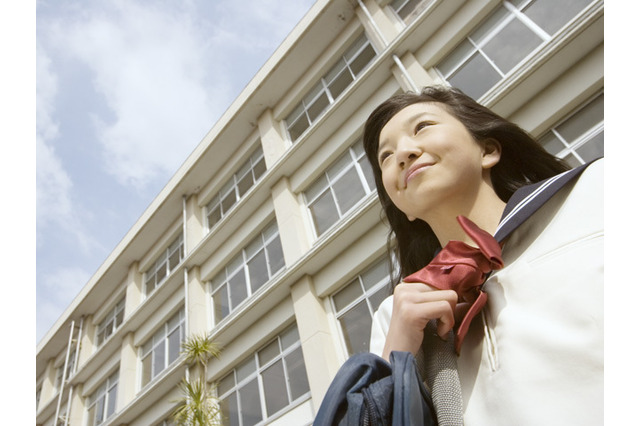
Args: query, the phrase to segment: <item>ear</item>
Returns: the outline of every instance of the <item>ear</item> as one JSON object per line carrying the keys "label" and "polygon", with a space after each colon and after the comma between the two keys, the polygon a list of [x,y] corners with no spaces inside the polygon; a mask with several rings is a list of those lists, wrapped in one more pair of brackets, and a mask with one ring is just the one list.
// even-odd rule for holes
{"label": "ear", "polygon": [[501,145],[497,140],[493,139],[488,139],[483,142],[482,165],[483,169],[489,169],[496,165],[500,161],[501,155]]}

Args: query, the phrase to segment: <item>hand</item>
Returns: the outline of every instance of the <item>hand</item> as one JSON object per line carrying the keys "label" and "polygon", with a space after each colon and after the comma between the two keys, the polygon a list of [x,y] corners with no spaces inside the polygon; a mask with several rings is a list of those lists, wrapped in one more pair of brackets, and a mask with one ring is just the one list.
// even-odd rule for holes
{"label": "hand", "polygon": [[408,351],[416,355],[421,346],[424,335],[424,329],[429,321],[433,319],[438,319],[437,334],[444,340],[456,322],[454,317],[458,296],[454,290],[441,290],[423,283],[408,283],[402,282],[396,286],[394,292],[392,314],[391,320],[382,356],[388,361],[391,351]]}

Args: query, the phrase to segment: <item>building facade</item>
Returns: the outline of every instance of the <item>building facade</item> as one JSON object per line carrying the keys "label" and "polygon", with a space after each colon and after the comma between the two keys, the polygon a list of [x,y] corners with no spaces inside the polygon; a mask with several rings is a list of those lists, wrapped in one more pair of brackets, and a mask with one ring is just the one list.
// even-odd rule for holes
{"label": "building facade", "polygon": [[222,356],[209,362],[207,380],[216,385],[226,425],[310,425],[326,391],[339,366],[353,353],[367,350],[372,313],[390,290],[386,249],[388,230],[383,221],[372,175],[361,145],[364,121],[376,106],[391,95],[433,84],[450,84],[532,133],[546,149],[576,165],[604,154],[604,2],[596,0],[318,0],[192,153],[38,345],[36,363],[36,423],[40,425],[166,425],[179,393],[177,386],[188,370],[179,345],[189,335],[206,333],[222,346]]}

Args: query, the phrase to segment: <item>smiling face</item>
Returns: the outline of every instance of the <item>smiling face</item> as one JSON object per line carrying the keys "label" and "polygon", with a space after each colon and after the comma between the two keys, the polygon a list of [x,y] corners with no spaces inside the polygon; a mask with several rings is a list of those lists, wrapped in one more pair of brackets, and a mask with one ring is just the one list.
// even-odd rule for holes
{"label": "smiling face", "polygon": [[409,219],[421,218],[429,224],[429,218],[439,214],[467,214],[481,190],[481,186],[491,185],[490,176],[490,168],[498,162],[500,157],[500,147],[495,143],[477,143],[463,124],[447,111],[446,107],[436,103],[430,102],[412,104],[399,111],[385,124],[380,133],[378,152],[378,163],[381,169],[383,185],[387,194],[396,207],[406,214]]}

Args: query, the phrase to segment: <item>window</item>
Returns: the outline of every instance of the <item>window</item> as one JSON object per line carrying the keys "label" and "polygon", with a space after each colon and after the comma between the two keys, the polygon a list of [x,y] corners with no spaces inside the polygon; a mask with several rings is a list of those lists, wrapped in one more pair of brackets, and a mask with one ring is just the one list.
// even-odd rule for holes
{"label": "window", "polygon": [[36,411],[37,411],[41,395],[42,387],[41,383],[40,385],[37,386],[36,393]]}
{"label": "window", "polygon": [[369,345],[373,315],[383,300],[391,294],[388,264],[386,258],[382,258],[358,276],[352,281],[332,296],[333,307],[341,327],[343,337],[349,355],[369,350]]}
{"label": "window", "polygon": [[230,314],[243,301],[253,294],[272,277],[284,267],[284,258],[276,222],[272,222],[231,261],[212,281],[211,287],[215,322],[217,323]]}
{"label": "window", "polygon": [[304,132],[338,97],[356,78],[377,54],[368,39],[363,33],[346,51],[332,67],[306,95],[285,120],[291,141],[296,141]]}
{"label": "window", "polygon": [[67,363],[66,374],[65,371],[64,357],[62,364],[58,368],[56,372],[56,376],[55,385],[56,391],[58,392],[62,390],[63,378],[64,377],[65,382],[68,381],[71,375],[74,371],[75,361],[76,356],[75,355],[76,352],[74,347],[69,354],[69,357]]}
{"label": "window", "polygon": [[90,397],[88,411],[88,421],[87,426],[93,426],[102,424],[108,418],[116,412],[117,392],[119,376],[119,371],[116,371],[104,382],[97,389]]}
{"label": "window", "polygon": [[141,355],[142,373],[141,386],[143,387],[153,379],[179,357],[182,343],[185,338],[185,325],[184,312],[182,309],[175,314],[147,341],[142,346]]}
{"label": "window", "polygon": [[359,141],[354,144],[315,181],[305,192],[305,197],[307,201],[307,205],[312,217],[317,235],[321,235],[340,219],[368,194],[376,190],[373,173],[364,153],[363,142]]}
{"label": "window", "polygon": [[282,411],[297,400],[309,394],[309,386],[306,369],[303,358],[297,327],[293,325],[264,347],[244,360],[228,374],[219,381],[218,392],[224,425],[247,426],[261,422]]}
{"label": "window", "polygon": [[436,67],[451,86],[459,88],[474,99],[478,99],[505,76],[510,71],[539,46],[551,39],[552,35],[584,9],[592,0],[571,0],[567,1],[545,0],[507,0],[476,29],[450,54]]}
{"label": "window", "polygon": [[262,149],[260,146],[249,158],[234,174],[223,186],[206,207],[207,221],[209,230],[228,213],[228,212],[248,191],[259,179],[266,172],[266,166]]}
{"label": "window", "polygon": [[393,0],[390,4],[390,6],[403,21],[408,24],[416,18],[422,10],[424,10],[431,1],[423,0]]}
{"label": "window", "polygon": [[554,127],[541,137],[539,141],[547,151],[565,160],[573,167],[580,165],[600,157],[604,156],[604,94],[602,93],[581,107],[566,119]]}
{"label": "window", "polygon": [[109,337],[114,333],[123,322],[124,314],[124,310],[125,298],[123,297],[109,313],[105,319],[101,322],[97,329],[97,338],[96,343],[97,347],[101,346],[107,339]]}
{"label": "window", "polygon": [[159,257],[151,268],[145,272],[145,294],[147,298],[170,274],[181,262],[184,256],[183,249],[183,237],[181,233]]}

